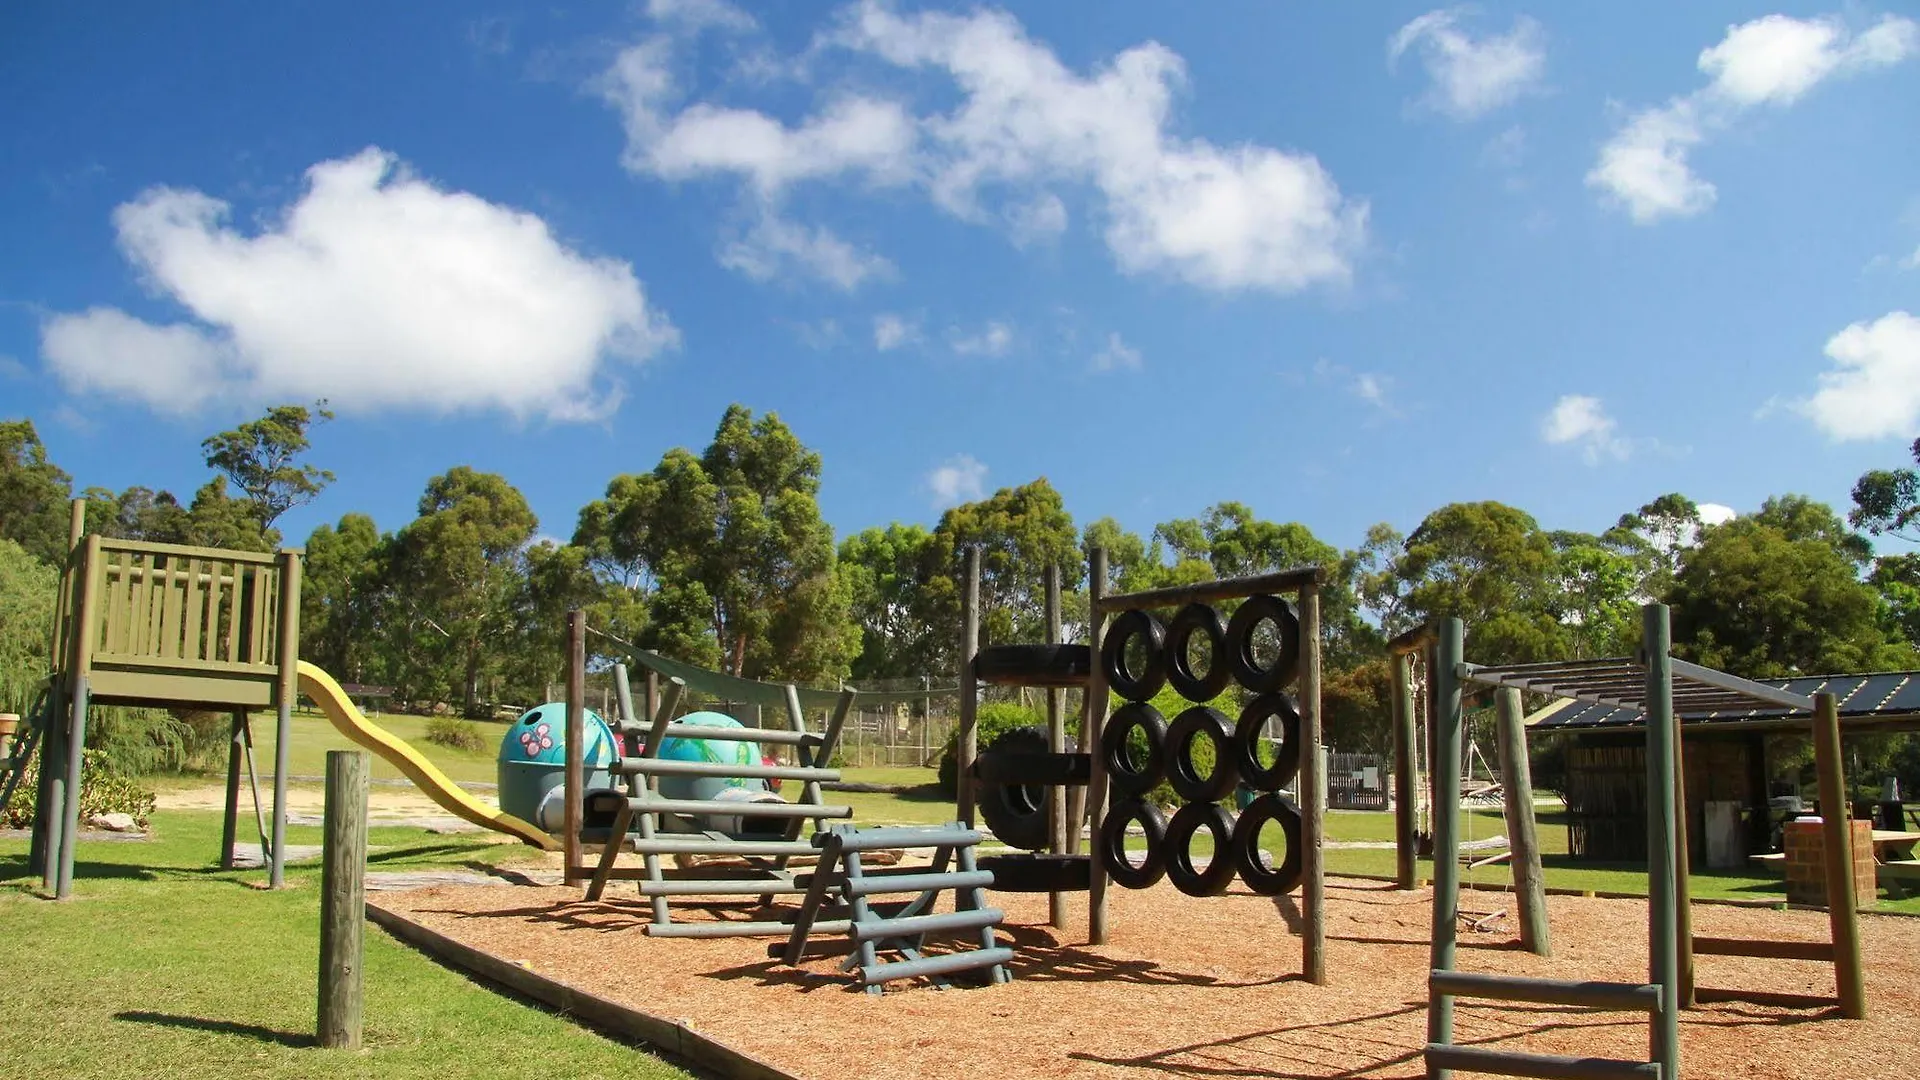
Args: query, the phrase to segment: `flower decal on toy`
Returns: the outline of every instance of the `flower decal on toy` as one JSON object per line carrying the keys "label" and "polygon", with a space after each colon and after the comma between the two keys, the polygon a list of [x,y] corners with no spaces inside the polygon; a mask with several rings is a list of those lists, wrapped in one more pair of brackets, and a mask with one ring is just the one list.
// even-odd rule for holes
{"label": "flower decal on toy", "polygon": [[543,722],[535,728],[522,732],[519,738],[528,756],[533,757],[554,746],[550,726]]}

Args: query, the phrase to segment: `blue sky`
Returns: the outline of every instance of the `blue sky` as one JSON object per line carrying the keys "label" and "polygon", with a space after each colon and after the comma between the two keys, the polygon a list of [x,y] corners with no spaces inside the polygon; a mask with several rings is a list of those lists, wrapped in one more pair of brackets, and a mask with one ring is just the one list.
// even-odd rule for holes
{"label": "blue sky", "polygon": [[729,401],[779,413],[825,460],[822,508],[841,534],[895,520],[932,522],[949,502],[1047,475],[1081,523],[1110,514],[1136,530],[1231,498],[1350,546],[1377,520],[1405,529],[1446,501],[1499,498],[1558,528],[1594,529],[1666,490],[1747,511],[1771,493],[1802,492],[1841,505],[1859,472],[1901,464],[1920,421],[1920,95],[1920,26],[1883,8],[1725,3],[1507,6],[1098,3],[972,7],[658,1],[615,7],[211,3],[90,19],[44,3],[0,11],[0,415],[27,415],[80,485],[197,488],[200,439],[275,402],[329,398],[341,417],[316,433],[314,459],[340,476],[321,500],[284,520],[290,541],[352,509],[402,526],[429,476],[460,463],[506,474],[557,537],[616,472],[648,470],[670,446],[703,447]]}

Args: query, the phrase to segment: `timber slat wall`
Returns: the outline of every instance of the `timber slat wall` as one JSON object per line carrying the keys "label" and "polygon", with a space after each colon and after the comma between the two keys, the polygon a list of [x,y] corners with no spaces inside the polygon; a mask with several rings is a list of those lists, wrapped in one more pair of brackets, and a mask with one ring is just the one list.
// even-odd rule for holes
{"label": "timber slat wall", "polygon": [[86,635],[84,647],[96,665],[188,674],[203,673],[238,676],[271,676],[277,669],[277,630],[281,583],[275,555],[120,540],[101,540],[98,563],[88,567],[82,557],[69,566],[69,576],[90,575],[90,592],[100,600],[100,615],[90,627],[76,628],[71,607],[79,593],[70,581],[63,583],[56,655],[69,655],[76,632]]}

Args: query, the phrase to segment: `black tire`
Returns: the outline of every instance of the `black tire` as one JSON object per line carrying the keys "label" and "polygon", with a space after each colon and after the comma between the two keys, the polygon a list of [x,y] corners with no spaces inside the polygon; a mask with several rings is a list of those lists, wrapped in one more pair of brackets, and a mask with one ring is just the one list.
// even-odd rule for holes
{"label": "black tire", "polygon": [[[1182,607],[1167,626],[1164,644],[1168,681],[1187,701],[1206,702],[1218,696],[1233,676],[1233,670],[1228,658],[1228,642],[1226,624],[1217,609],[1203,603],[1195,602]],[[1190,638],[1197,633],[1207,637],[1210,654],[1209,665],[1204,675],[1194,675],[1188,654]]]}
{"label": "black tire", "polygon": [[1085,645],[1057,644],[1015,644],[984,647],[976,655],[974,663],[975,675],[980,681],[991,684],[1073,688],[1084,686],[1092,669],[1091,650]]}
{"label": "black tire", "polygon": [[987,782],[1002,784],[1041,785],[1084,785],[1089,783],[1091,774],[1091,755],[1075,753],[1048,753],[1036,754],[998,750],[981,752],[972,766],[972,776]]}
{"label": "black tire", "polygon": [[[1229,622],[1227,633],[1233,676],[1243,686],[1257,695],[1282,690],[1296,676],[1301,646],[1298,617],[1291,603],[1270,594],[1259,594],[1245,600]],[[1280,638],[1280,654],[1271,666],[1262,668],[1254,651],[1253,633],[1263,621],[1273,621]]]}
{"label": "black tire", "polygon": [[[1047,819],[1047,785],[995,783],[973,779],[980,819],[992,834],[1010,847],[1029,850],[1046,848],[1050,841]],[[1028,726],[1005,731],[986,749],[985,753],[1048,754],[1049,736],[1044,726]],[[1074,750],[1072,739],[1067,739],[1068,751]]]}
{"label": "black tire", "polygon": [[[1234,755],[1243,783],[1262,792],[1277,792],[1293,779],[1298,771],[1301,749],[1301,718],[1291,697],[1275,691],[1256,698],[1243,713],[1233,733]],[[1277,719],[1281,737],[1274,761],[1269,765],[1262,765],[1258,756],[1268,718]]]}
{"label": "black tire", "polygon": [[991,891],[1021,893],[1084,892],[1090,888],[1091,856],[1087,854],[1024,853],[983,856],[976,860],[976,869],[992,871],[995,883],[988,887]]}
{"label": "black tire", "polygon": [[[1176,793],[1188,802],[1215,802],[1227,796],[1233,790],[1238,778],[1234,757],[1231,731],[1226,716],[1209,706],[1197,705],[1182,712],[1166,730],[1166,777]],[[1210,738],[1214,747],[1215,766],[1210,775],[1201,776],[1192,757],[1194,742],[1201,737]]]}
{"label": "black tire", "polygon": [[[1130,702],[1114,712],[1102,728],[1101,751],[1109,783],[1119,796],[1136,796],[1144,794],[1158,784],[1165,774],[1167,724],[1158,711],[1145,702]],[[1144,732],[1147,745],[1143,760],[1134,762],[1129,736],[1136,727]]]}
{"label": "black tire", "polygon": [[[1197,897],[1216,896],[1224,892],[1233,880],[1236,868],[1230,854],[1234,824],[1224,807],[1216,802],[1191,802],[1181,807],[1167,825],[1164,840],[1166,876],[1184,894]],[[1193,836],[1203,827],[1212,833],[1214,852],[1205,870],[1195,867],[1190,847]]]}
{"label": "black tire", "polygon": [[[1144,609],[1133,609],[1122,613],[1109,624],[1102,644],[1101,661],[1110,689],[1129,701],[1151,700],[1166,682],[1165,631],[1158,619]],[[1128,671],[1125,662],[1127,645],[1135,636],[1142,636],[1147,654],[1144,669],[1138,672]]]}
{"label": "black tire", "polygon": [[[1160,809],[1150,802],[1138,798],[1111,804],[1102,820],[1101,830],[1095,840],[1097,853],[1110,880],[1125,889],[1149,889],[1164,876],[1167,870],[1165,837],[1169,824]],[[1142,862],[1136,866],[1128,859],[1126,849],[1127,825],[1137,820],[1145,831],[1146,845]]]}
{"label": "black tire", "polygon": [[[1235,823],[1231,841],[1232,861],[1241,879],[1251,891],[1264,896],[1284,895],[1299,886],[1303,875],[1302,820],[1296,808],[1285,797],[1269,792],[1256,799],[1241,812]],[[1258,845],[1258,837],[1262,826],[1270,821],[1280,825],[1285,837],[1285,854],[1278,868],[1268,866]]]}

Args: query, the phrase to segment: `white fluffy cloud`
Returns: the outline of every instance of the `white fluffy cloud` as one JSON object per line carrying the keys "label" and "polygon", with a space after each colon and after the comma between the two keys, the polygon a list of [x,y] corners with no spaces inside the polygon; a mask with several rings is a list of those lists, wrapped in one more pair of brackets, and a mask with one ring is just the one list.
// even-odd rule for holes
{"label": "white fluffy cloud", "polygon": [[935,508],[943,508],[982,499],[988,468],[970,455],[959,454],[929,472],[925,481],[927,488],[933,496]]}
{"label": "white fluffy cloud", "polygon": [[1839,441],[1920,435],[1920,319],[1905,311],[1894,311],[1870,323],[1854,323],[1828,340],[1824,351],[1835,367],[1819,376],[1819,389],[1800,407],[1827,436]]}
{"label": "white fluffy cloud", "polygon": [[188,411],[213,400],[328,398],[340,410],[367,411],[395,407],[448,411],[483,409],[569,420],[603,416],[618,406],[619,389],[604,378],[607,360],[640,361],[678,340],[670,322],[650,306],[628,263],[583,256],[558,242],[540,218],[415,178],[391,155],[372,148],[351,158],[322,162],[308,170],[306,191],[274,222],[251,236],[230,226],[228,204],[198,192],[156,187],[115,211],[120,246],[147,284],[188,311],[195,321],[159,326],[110,307],[53,316],[43,325],[42,353],[69,388],[140,400],[163,410]]}
{"label": "white fluffy cloud", "polygon": [[796,274],[821,279],[845,291],[851,292],[868,279],[892,277],[895,267],[883,257],[860,249],[823,227],[815,227],[784,219],[770,209],[763,209],[751,225],[725,244],[719,252],[720,263],[760,282]]}
{"label": "white fluffy cloud", "polygon": [[1072,70],[1003,11],[900,13],[871,0],[845,11],[824,43],[900,68],[943,74],[960,93],[951,113],[918,115],[893,97],[841,91],[812,115],[792,125],[758,111],[697,102],[683,106],[670,66],[674,43],[661,36],[624,50],[600,82],[600,91],[623,117],[627,138],[623,161],[632,172],[668,180],[731,176],[769,217],[781,211],[783,192],[803,182],[853,182],[879,186],[913,185],[948,213],[976,223],[1002,222],[1019,244],[1056,235],[1067,226],[1067,208],[1055,187],[1082,186],[1098,193],[1108,248],[1127,272],[1160,272],[1208,289],[1292,292],[1317,284],[1345,282],[1366,236],[1367,206],[1345,196],[1313,156],[1242,143],[1229,146],[1175,136],[1168,129],[1173,96],[1186,82],[1181,57],[1154,42],[1129,48],[1086,75]]}
{"label": "white fluffy cloud", "polygon": [[877,351],[886,352],[918,341],[921,335],[918,323],[896,314],[882,313],[873,319],[874,344]]}
{"label": "white fluffy cloud", "polygon": [[1013,343],[1013,329],[1004,322],[990,321],[978,333],[966,334],[955,331],[951,338],[951,345],[955,353],[964,356],[984,356],[995,357],[1004,355]]}
{"label": "white fluffy cloud", "polygon": [[754,30],[758,25],[755,19],[745,11],[724,0],[648,0],[646,7],[648,16],[658,22],[690,31],[712,28],[734,31]]}
{"label": "white fluffy cloud", "polygon": [[1139,350],[1126,344],[1119,333],[1113,331],[1108,337],[1106,344],[1093,358],[1091,364],[1093,370],[1100,372],[1119,370],[1139,370],[1143,365],[1143,358]]}
{"label": "white fluffy cloud", "polygon": [[1920,24],[1904,17],[1886,16],[1865,31],[1854,35],[1837,15],[1803,19],[1775,14],[1730,27],[1722,41],[1701,52],[1696,65],[1709,81],[1705,87],[1630,116],[1605,145],[1585,181],[1643,225],[1667,216],[1687,216],[1707,210],[1717,196],[1715,186],[1694,174],[1687,155],[1713,132],[1731,125],[1744,111],[1762,105],[1789,106],[1824,80],[1893,65],[1920,51]]}
{"label": "white fluffy cloud", "polygon": [[1433,85],[1426,96],[1425,103],[1458,120],[1473,119],[1509,103],[1540,84],[1545,72],[1544,36],[1538,23],[1524,16],[1517,17],[1512,30],[1503,35],[1473,36],[1459,26],[1463,8],[1433,10],[1408,22],[1389,40],[1389,66],[1410,50],[1417,49]]}
{"label": "white fluffy cloud", "polygon": [[1702,523],[1708,525],[1719,525],[1736,518],[1738,513],[1732,508],[1723,504],[1705,503],[1699,503],[1697,509]]}
{"label": "white fluffy cloud", "polygon": [[1616,422],[1606,413],[1600,400],[1591,396],[1570,394],[1561,396],[1542,421],[1540,434],[1547,443],[1555,445],[1578,445],[1589,464],[1596,464],[1604,458],[1624,459],[1632,452],[1629,443],[1618,435]]}

